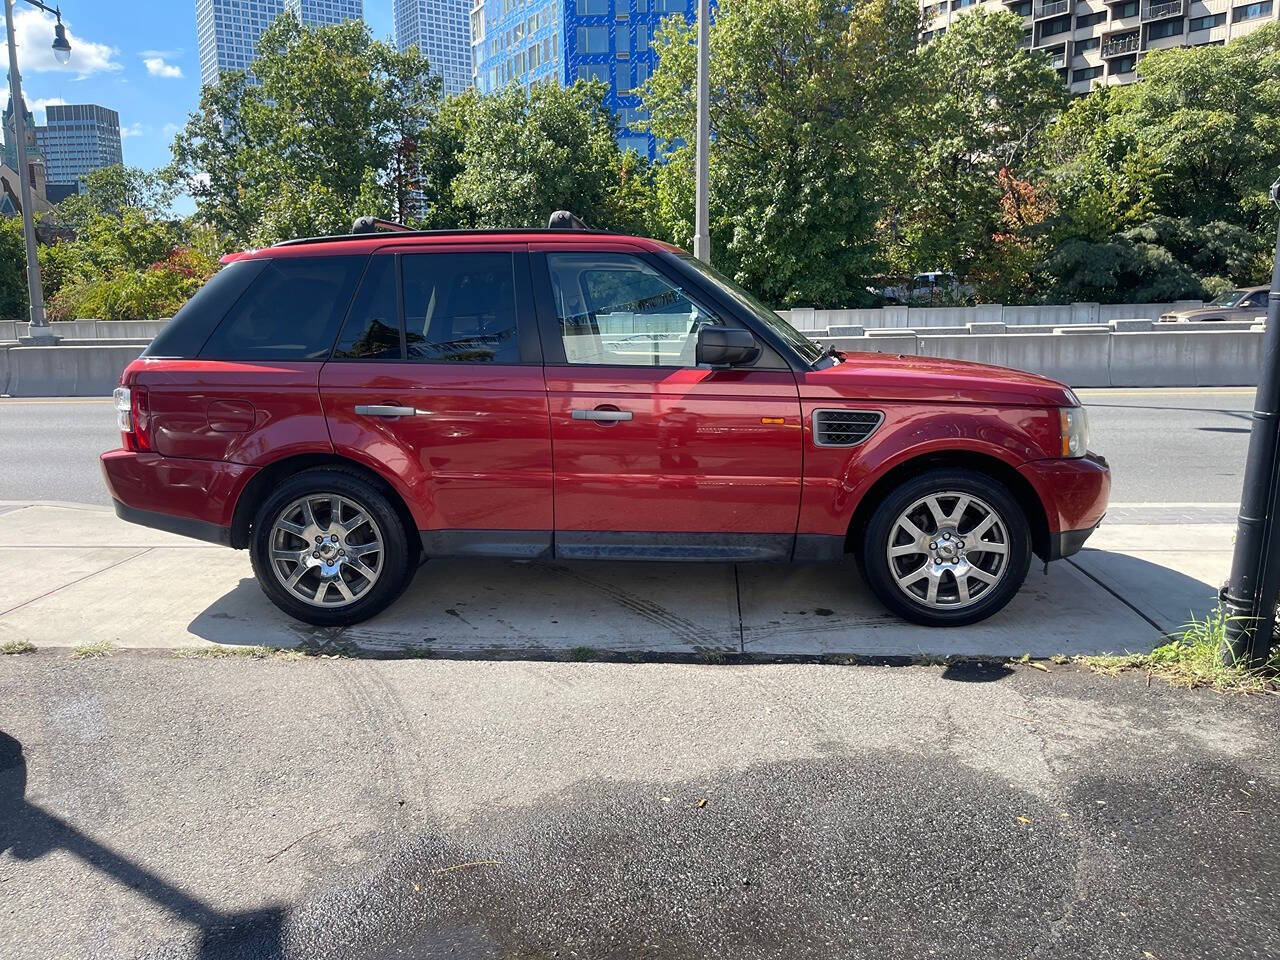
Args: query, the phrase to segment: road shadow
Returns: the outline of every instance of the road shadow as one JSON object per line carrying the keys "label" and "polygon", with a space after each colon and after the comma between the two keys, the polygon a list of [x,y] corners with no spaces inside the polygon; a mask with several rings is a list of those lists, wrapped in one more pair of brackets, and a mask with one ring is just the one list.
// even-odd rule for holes
{"label": "road shadow", "polygon": [[192,955],[202,958],[226,957],[228,947],[234,945],[237,951],[249,947],[245,955],[266,958],[283,954],[281,934],[285,911],[277,907],[235,914],[223,913],[165,881],[144,866],[88,836],[63,819],[26,799],[29,769],[21,742],[0,730],[0,854],[8,852],[19,861],[32,862],[58,850],[68,852],[88,866],[107,875],[123,889],[135,891],[196,930],[197,948]]}

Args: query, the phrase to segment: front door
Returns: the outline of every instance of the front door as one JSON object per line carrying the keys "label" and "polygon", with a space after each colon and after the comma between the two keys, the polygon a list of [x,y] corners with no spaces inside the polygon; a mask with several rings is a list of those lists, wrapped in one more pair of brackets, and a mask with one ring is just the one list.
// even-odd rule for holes
{"label": "front door", "polygon": [[551,443],[537,332],[531,306],[528,260],[524,245],[456,246],[374,253],[331,359],[320,373],[320,391],[336,452],[366,464],[393,480],[412,512],[428,556],[475,555],[526,557],[550,555],[552,533]]}
{"label": "front door", "polygon": [[533,244],[531,262],[538,293],[554,459],[556,556],[652,559],[787,559],[793,551],[801,488],[802,428],[797,386],[791,370],[767,346],[755,365],[731,369],[700,368],[695,361],[697,330],[705,324],[739,324],[706,308],[662,270],[661,259],[623,246],[597,252],[558,252],[554,246]]}

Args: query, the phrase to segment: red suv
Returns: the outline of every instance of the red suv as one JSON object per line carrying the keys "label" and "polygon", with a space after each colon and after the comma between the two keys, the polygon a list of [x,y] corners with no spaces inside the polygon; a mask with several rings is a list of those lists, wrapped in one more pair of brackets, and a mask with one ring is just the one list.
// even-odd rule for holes
{"label": "red suv", "polygon": [[1046,562],[1077,552],[1104,514],[1111,479],[1105,461],[1088,453],[1085,413],[1070,388],[1042,377],[1000,368],[920,357],[824,351],[740,287],[675,247],[657,241],[582,229],[375,233],[292,241],[226,258],[226,264],[125,371],[115,397],[124,445],[101,458],[117,512],[123,519],[248,550],[265,594],[286,613],[315,625],[351,624],[376,614],[403,592],[423,558],[478,557],[593,560],[822,561],[855,554],[876,597],[901,616],[929,626],[971,624],[1002,609],[1023,583],[1033,553]]}

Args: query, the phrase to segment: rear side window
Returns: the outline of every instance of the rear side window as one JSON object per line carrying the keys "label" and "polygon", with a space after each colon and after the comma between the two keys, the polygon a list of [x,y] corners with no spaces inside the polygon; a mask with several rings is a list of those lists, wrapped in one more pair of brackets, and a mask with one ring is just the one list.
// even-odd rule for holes
{"label": "rear side window", "polygon": [[396,290],[395,256],[390,255],[375,255],[371,259],[352,304],[333,356],[336,360],[403,360]]}
{"label": "rear side window", "polygon": [[201,351],[200,357],[239,360],[324,360],[329,357],[355,286],[369,258],[362,255],[271,259],[231,308]]}
{"label": "rear side window", "polygon": [[194,358],[227,312],[267,264],[266,260],[251,259],[235,261],[221,268],[175,315],[144,351],[145,357]]}
{"label": "rear side window", "polygon": [[479,252],[475,253],[441,253],[405,255],[402,259],[405,329],[408,357],[411,361],[519,364],[513,254],[505,252]]}

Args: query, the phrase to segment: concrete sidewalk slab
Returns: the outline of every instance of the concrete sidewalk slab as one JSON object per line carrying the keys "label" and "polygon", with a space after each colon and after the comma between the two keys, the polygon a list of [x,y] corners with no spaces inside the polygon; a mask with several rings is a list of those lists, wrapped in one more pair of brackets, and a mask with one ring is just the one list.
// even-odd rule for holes
{"label": "concrete sidewalk slab", "polygon": [[[1162,638],[1152,623],[1183,622],[1172,614],[1187,597],[1211,594],[1202,581],[1159,563],[1183,561],[1182,552],[1158,553],[1171,532],[1158,524],[1098,535],[1103,547],[1073,564],[1053,564],[1047,577],[1035,568],[1010,608],[982,624],[955,630],[932,630],[905,623],[886,613],[871,597],[852,561],[831,565],[638,564],[451,560],[425,563],[404,597],[378,618],[348,629],[314,628],[289,619],[268,602],[252,578],[248,555],[124,523],[107,509],[46,503],[0,510],[0,570],[8,584],[0,597],[0,640],[24,639],[46,648],[105,641],[124,647],[173,648],[207,643],[324,649],[349,644],[373,652],[458,656],[555,656],[582,647],[608,654],[627,653],[679,656],[742,652],[764,656],[1072,655],[1149,649]],[[1132,551],[1134,543],[1154,549],[1151,558]],[[1203,535],[1222,542],[1216,527]]]}

